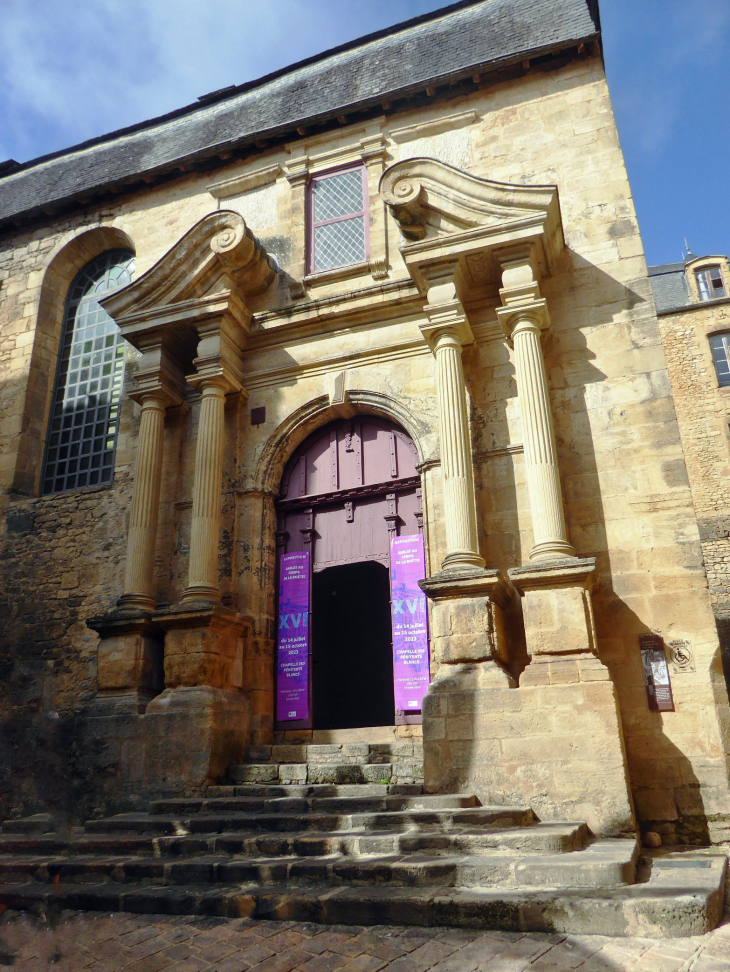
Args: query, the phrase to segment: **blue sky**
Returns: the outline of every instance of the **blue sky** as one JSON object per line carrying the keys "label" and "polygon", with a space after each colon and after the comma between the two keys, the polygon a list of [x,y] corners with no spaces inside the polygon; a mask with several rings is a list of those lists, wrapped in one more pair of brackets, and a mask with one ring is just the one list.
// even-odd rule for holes
{"label": "blue sky", "polygon": [[[42,0],[0,0],[0,157],[24,161],[187,104],[208,91],[244,82],[363,34],[443,6],[442,0],[369,0],[368,4],[327,0]],[[601,7],[609,83],[649,264],[680,260],[685,236],[697,254],[730,252],[730,204],[727,157],[730,146],[730,0],[602,0]]]}

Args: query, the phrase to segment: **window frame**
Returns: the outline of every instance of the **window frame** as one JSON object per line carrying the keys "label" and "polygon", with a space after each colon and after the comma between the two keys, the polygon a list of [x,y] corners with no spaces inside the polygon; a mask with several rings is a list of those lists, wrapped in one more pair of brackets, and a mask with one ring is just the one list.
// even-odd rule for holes
{"label": "window frame", "polygon": [[[717,299],[724,299],[728,297],[728,288],[721,264],[712,264],[693,269],[696,289],[697,289],[698,301],[705,302]],[[717,271],[722,283],[723,293],[719,294],[715,293],[715,289],[712,283],[710,275],[713,271]],[[708,296],[703,296],[700,281],[702,280],[708,291]]]}
{"label": "window frame", "polygon": [[[358,162],[325,171],[310,174],[307,184],[307,241],[306,270],[307,276],[333,273],[366,264],[370,261],[369,195],[368,166],[362,162]],[[363,217],[363,254],[362,259],[320,270],[315,270],[315,231],[318,227],[359,217]],[[314,207],[315,203],[314,189],[316,184],[352,171],[359,171],[361,175],[363,199],[363,209],[328,220],[315,221]]]}
{"label": "window frame", "polygon": [[[716,378],[718,388],[730,388],[730,331],[721,331],[707,335],[709,347]],[[725,362],[728,368],[728,374],[723,379],[718,373],[713,340],[721,340],[722,347],[725,357]]]}
{"label": "window frame", "polygon": [[[126,345],[115,322],[106,314],[107,321],[95,321],[95,328],[110,321],[116,330],[105,335],[95,334],[85,340],[114,336],[116,340],[110,345],[106,340],[99,349],[91,348],[89,366],[79,365],[76,384],[90,385],[103,379],[104,353],[111,348],[110,399],[105,405],[95,404],[96,417],[90,419],[89,398],[105,389],[84,390],[84,409],[77,409],[82,397],[77,395],[70,425],[53,429],[56,418],[66,418],[55,414],[58,407],[65,400],[59,394],[66,389],[79,311],[83,305],[95,303],[115,292],[117,286],[98,291],[95,287],[78,299],[75,291],[83,277],[90,274],[92,266],[105,258],[107,262],[103,275],[98,278],[97,284],[113,270],[122,266],[124,259],[133,265],[125,268],[132,281],[134,274],[135,252],[127,247],[113,247],[99,253],[76,273],[67,289],[49,412],[47,420],[38,496],[49,497],[91,488],[107,487],[113,484],[124,383]],[[78,466],[89,457],[87,470],[79,468],[59,474],[56,467],[51,481],[47,483],[50,464],[78,460]],[[95,438],[108,442],[111,435],[109,428],[113,423],[114,427],[112,448],[100,451],[98,467],[92,464],[96,453],[93,446]],[[60,456],[60,451],[66,444],[70,448],[76,440],[80,443],[78,456]],[[118,393],[114,396],[117,369],[120,373]],[[97,431],[102,420],[107,424],[103,435]],[[88,438],[91,443],[88,453],[81,449]],[[86,472],[87,481],[79,485],[78,477]],[[61,441],[65,430],[70,433],[68,443]],[[99,476],[95,482],[88,482],[95,470]],[[84,437],[84,429],[94,429],[94,434]],[[68,478],[73,475],[77,478],[73,485],[68,485]],[[58,448],[59,455],[51,460],[51,451]],[[109,478],[102,478],[106,466],[110,469]],[[61,433],[58,443],[53,442],[56,431]],[[104,457],[110,453],[111,461],[105,464]],[[107,413],[103,420],[100,411],[103,407]],[[59,488],[58,481],[62,475],[64,484]],[[94,368],[99,370],[99,376],[92,375]],[[77,437],[73,434],[77,427],[81,430]],[[83,359],[83,351],[78,351],[78,358]],[[117,348],[122,348],[122,355],[117,355]],[[83,378],[83,370],[89,373]]]}

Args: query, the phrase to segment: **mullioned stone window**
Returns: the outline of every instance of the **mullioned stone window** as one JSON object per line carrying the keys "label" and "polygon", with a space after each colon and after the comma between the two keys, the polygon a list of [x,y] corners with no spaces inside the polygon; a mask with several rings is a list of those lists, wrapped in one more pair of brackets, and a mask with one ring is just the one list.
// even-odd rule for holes
{"label": "mullioned stone window", "polygon": [[118,327],[98,302],[116,289],[131,283],[135,262],[134,253],[116,248],[100,254],[79,272],[69,288],[64,315],[58,366],[54,388],[44,461],[41,493],[48,494],[107,483],[113,480],[119,413],[124,371],[125,344]]}

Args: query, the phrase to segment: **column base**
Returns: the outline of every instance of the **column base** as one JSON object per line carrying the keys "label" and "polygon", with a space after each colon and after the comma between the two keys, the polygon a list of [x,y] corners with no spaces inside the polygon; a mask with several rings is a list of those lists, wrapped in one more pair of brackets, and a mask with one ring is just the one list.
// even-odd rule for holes
{"label": "column base", "polygon": [[530,551],[529,558],[531,562],[536,562],[562,560],[569,558],[576,558],[576,551],[574,547],[566,541],[560,540],[552,540],[536,544]]}
{"label": "column base", "polygon": [[446,556],[441,565],[443,571],[471,569],[481,569],[485,568],[485,562],[483,558],[472,551],[453,551]]}
{"label": "column base", "polygon": [[157,605],[151,595],[139,593],[125,593],[117,600],[117,607],[121,610],[135,610],[149,612],[153,611]]}
{"label": "column base", "polygon": [[181,602],[199,601],[201,600],[219,603],[221,602],[221,594],[217,587],[200,583],[188,586],[182,595]]}

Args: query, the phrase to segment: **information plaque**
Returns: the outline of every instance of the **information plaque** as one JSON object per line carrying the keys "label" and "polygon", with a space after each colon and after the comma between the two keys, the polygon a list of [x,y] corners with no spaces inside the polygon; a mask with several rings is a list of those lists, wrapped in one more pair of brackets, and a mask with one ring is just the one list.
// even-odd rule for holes
{"label": "information plaque", "polygon": [[309,720],[309,641],[310,553],[305,551],[281,555],[280,563],[279,606],[277,648],[277,722]]}
{"label": "information plaque", "polygon": [[649,707],[653,711],[674,711],[674,707],[669,670],[664,649],[663,638],[659,635],[649,634],[639,636],[640,647]]}
{"label": "information plaque", "polygon": [[427,613],[426,598],[417,581],[425,577],[424,538],[420,535],[393,538],[391,542],[391,598],[395,710],[407,713],[419,711],[430,680],[429,665]]}

